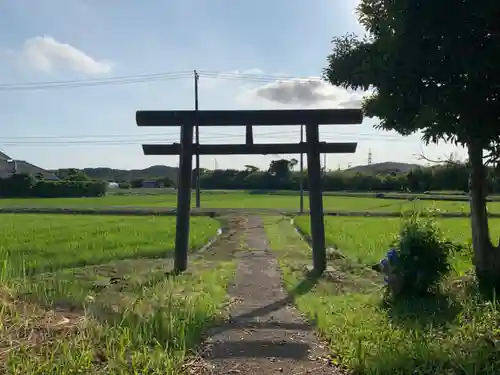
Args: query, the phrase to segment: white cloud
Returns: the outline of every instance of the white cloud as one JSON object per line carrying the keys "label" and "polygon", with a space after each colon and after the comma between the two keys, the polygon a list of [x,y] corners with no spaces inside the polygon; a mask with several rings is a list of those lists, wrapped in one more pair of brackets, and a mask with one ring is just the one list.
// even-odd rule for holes
{"label": "white cloud", "polygon": [[302,79],[280,80],[249,90],[243,94],[242,98],[244,102],[253,102],[263,100],[289,106],[315,106],[341,108],[360,108],[363,99],[367,94],[366,92],[349,90],[329,84],[318,77],[311,77],[306,79]]}
{"label": "white cloud", "polygon": [[98,60],[90,56],[81,50],[69,44],[59,42],[50,36],[37,36],[26,40],[20,54],[21,60],[36,69],[47,72],[56,69],[69,69],[73,71],[92,75],[106,73],[112,70],[112,65],[109,61],[103,60]]}
{"label": "white cloud", "polygon": [[256,68],[250,68],[252,69],[238,70],[239,69],[216,73],[206,74],[201,73],[201,79],[203,79],[203,87],[213,89],[220,85],[223,82],[227,84],[228,82],[241,83],[238,78],[242,75],[244,76],[259,75],[263,75],[263,70]]}
{"label": "white cloud", "polygon": [[215,75],[218,77],[225,77],[237,75],[262,75],[263,73],[262,69],[256,68],[250,68],[252,69],[238,70],[239,69],[229,71],[221,72]]}

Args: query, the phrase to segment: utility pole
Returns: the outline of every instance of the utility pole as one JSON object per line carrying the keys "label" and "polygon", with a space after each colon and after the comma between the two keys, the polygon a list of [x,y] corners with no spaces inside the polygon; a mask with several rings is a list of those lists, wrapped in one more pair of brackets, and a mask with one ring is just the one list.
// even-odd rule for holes
{"label": "utility pole", "polygon": [[[302,214],[304,211],[304,198],[303,179],[303,153],[301,153],[300,156],[300,213]],[[300,142],[302,145],[303,141],[303,125],[301,125],[300,132]]]}
{"label": "utility pole", "polygon": [[[201,208],[200,189],[200,156],[198,150],[196,153],[196,208]],[[197,112],[199,108],[198,103],[198,88],[199,76],[196,70],[194,70],[194,84],[195,106],[195,111]],[[199,125],[200,124],[196,123],[195,130],[195,142],[198,147],[199,144]]]}
{"label": "utility pole", "polygon": [[323,172],[323,179],[324,179],[326,175],[327,159],[327,155],[328,154],[324,153],[324,161],[323,165],[324,163]]}

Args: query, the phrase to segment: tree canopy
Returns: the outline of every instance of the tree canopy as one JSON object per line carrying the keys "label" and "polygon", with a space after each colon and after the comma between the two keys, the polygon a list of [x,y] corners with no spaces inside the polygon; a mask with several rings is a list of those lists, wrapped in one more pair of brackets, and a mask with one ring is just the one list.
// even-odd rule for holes
{"label": "tree canopy", "polygon": [[269,174],[278,178],[288,178],[292,169],[298,162],[296,159],[292,158],[291,160],[283,159],[275,160],[271,161],[269,168]]}
{"label": "tree canopy", "polygon": [[82,171],[78,169],[74,168],[68,168],[70,169],[62,170],[58,170],[56,173],[57,177],[58,177],[64,180],[73,181],[89,181],[90,179],[88,175]]}
{"label": "tree canopy", "polygon": [[438,0],[361,0],[358,10],[359,20],[368,33],[362,39],[352,35],[335,38],[324,76],[332,84],[353,89],[374,90],[362,104],[366,116],[380,118],[379,129],[394,130],[405,136],[421,130],[426,142],[450,141],[467,147],[471,169],[470,183],[472,236],[475,255],[476,274],[488,284],[500,289],[500,249],[491,244],[488,227],[485,185],[487,175],[484,166],[484,149],[490,150],[490,159],[498,159],[500,132],[500,27],[500,2],[493,0]]}
{"label": "tree canopy", "polygon": [[500,95],[500,28],[498,20],[500,9],[500,2],[491,0],[474,1],[470,0],[453,1],[415,0],[362,0],[358,8],[359,20],[369,34],[362,38],[351,35],[335,38],[333,52],[328,58],[328,65],[324,71],[325,78],[333,84],[354,89],[375,90],[364,103],[364,109],[367,116],[380,118],[380,128],[406,135],[422,130],[427,141],[447,140],[465,144],[472,138],[480,140],[485,147],[499,139]]}

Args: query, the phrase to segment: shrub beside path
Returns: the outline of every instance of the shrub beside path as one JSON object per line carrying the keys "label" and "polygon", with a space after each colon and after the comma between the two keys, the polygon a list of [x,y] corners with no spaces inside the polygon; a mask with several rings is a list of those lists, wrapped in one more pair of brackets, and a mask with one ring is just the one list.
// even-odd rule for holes
{"label": "shrub beside path", "polygon": [[239,222],[244,248],[234,253],[239,262],[234,281],[230,286],[229,293],[235,302],[231,307],[230,318],[224,324],[214,328],[208,332],[208,337],[202,348],[202,356],[206,363],[205,374],[277,374],[281,373],[294,375],[309,374],[345,374],[330,361],[326,347],[316,337],[313,328],[292,305],[294,294],[307,293],[314,285],[314,278],[307,279],[288,296],[284,290],[277,261],[269,249],[261,217],[250,216]]}

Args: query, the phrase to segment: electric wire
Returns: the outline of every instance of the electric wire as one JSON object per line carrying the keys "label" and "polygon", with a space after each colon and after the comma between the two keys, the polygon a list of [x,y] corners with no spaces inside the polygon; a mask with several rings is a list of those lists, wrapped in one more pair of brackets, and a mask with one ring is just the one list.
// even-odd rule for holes
{"label": "electric wire", "polygon": [[[164,133],[158,134],[140,134],[85,135],[65,136],[33,136],[1,137],[0,141],[5,145],[42,145],[105,144],[133,144],[143,142],[178,142],[178,136]],[[185,71],[153,73],[113,77],[98,79],[56,81],[30,82],[15,84],[0,84],[0,91],[11,91],[34,90],[102,86],[176,79],[192,78],[193,71]],[[287,76],[268,75],[252,73],[221,72],[206,70],[196,71],[200,77],[263,83],[287,80],[311,80],[311,78],[302,78]],[[360,133],[359,132],[345,133],[328,129],[328,131],[320,130],[321,135],[333,137],[356,137],[356,141],[368,140],[384,140],[402,142],[413,140],[396,135]],[[203,139],[229,139],[242,136],[242,132],[238,134],[227,133],[217,133],[211,132],[202,136]],[[283,131],[260,133],[256,126],[255,137],[263,136],[268,137],[278,136],[282,137]],[[300,133],[299,127],[295,130],[287,130],[287,134],[295,135]],[[110,140],[88,140],[84,138],[113,138]],[[157,136],[162,138],[157,140],[145,138]],[[116,138],[129,138],[124,140]]]}
{"label": "electric wire", "polygon": [[173,72],[146,74],[131,76],[114,77],[99,79],[76,80],[58,81],[49,81],[29,82],[13,84],[0,84],[0,91],[23,91],[51,89],[75,88],[117,85],[149,82],[174,80],[186,78],[190,78],[192,76],[192,72],[186,71],[182,71],[178,72]]}
{"label": "electric wire", "polygon": [[[169,133],[150,133],[148,134],[125,134],[79,135],[57,136],[14,136],[1,137],[0,139],[4,141],[19,142],[34,140],[59,140],[64,143],[66,139],[78,139],[82,140],[86,138],[112,138],[117,141],[123,141],[115,138],[126,138],[128,140],[127,138],[140,139],[146,139],[146,137],[163,137],[164,140],[178,139],[180,135]],[[400,141],[413,141],[403,136],[387,134],[376,134],[357,132],[340,132],[333,130],[320,130],[320,136],[337,137],[355,137],[364,140],[377,140]],[[203,135],[204,138],[223,138],[244,136],[244,129],[239,133],[233,133],[225,132],[221,133],[211,131]],[[283,131],[276,130],[268,132],[260,132],[254,128],[254,134],[256,137],[279,136],[283,136]],[[287,129],[287,134],[300,135],[300,128],[295,129]],[[151,139],[146,140],[151,142]]]}
{"label": "electric wire", "polygon": [[215,79],[220,79],[242,81],[248,81],[266,83],[270,83],[280,81],[292,81],[290,80],[299,81],[308,81],[317,80],[319,78],[286,76],[268,75],[249,73],[218,72],[204,71],[200,71],[200,77],[210,78]]}
{"label": "electric wire", "polygon": [[[166,144],[179,143],[179,136],[170,135],[155,139],[151,138],[117,139],[74,139],[37,140],[2,140],[1,144],[4,146],[79,146],[84,145],[88,146],[107,145],[125,145],[156,144]],[[237,143],[243,143],[238,141],[244,138],[244,134],[234,134],[224,136],[207,134],[201,137],[201,144],[211,144],[219,142],[234,141]],[[321,137],[320,141],[337,142],[345,142],[351,140],[342,139],[336,134],[327,134],[326,137]],[[380,142],[381,138],[371,137],[362,137],[353,135],[355,141],[359,143],[363,141],[375,141]],[[266,140],[273,139],[282,139],[282,133],[268,134],[264,135]],[[412,141],[407,139],[402,139],[398,140],[387,140],[393,142],[407,142]],[[297,139],[299,134],[296,132],[289,135],[295,135]]]}
{"label": "electric wire", "polygon": [[[159,81],[163,81],[192,78],[194,72],[190,71],[176,71],[172,72],[165,72],[112,77],[97,79],[73,80],[51,81],[26,82],[22,83],[8,83],[0,84],[0,91],[23,91],[70,88],[93,87],[139,83]],[[257,74],[244,73],[207,71],[197,71],[199,77],[217,79],[267,83],[278,81],[295,80],[311,81],[316,79],[299,77]]]}

